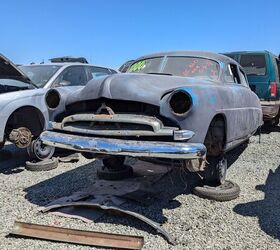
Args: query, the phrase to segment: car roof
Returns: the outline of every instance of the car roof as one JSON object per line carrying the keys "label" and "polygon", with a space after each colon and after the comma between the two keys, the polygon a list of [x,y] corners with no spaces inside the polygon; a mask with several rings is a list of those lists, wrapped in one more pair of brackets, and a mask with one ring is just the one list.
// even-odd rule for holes
{"label": "car roof", "polygon": [[225,54],[270,54],[276,57],[277,57],[276,55],[271,52],[267,50],[257,50],[255,51],[240,51],[226,52],[222,53]]}
{"label": "car roof", "polygon": [[236,65],[236,61],[224,55],[212,52],[202,51],[195,51],[189,50],[191,51],[185,50],[181,50],[179,51],[170,51],[155,53],[147,55],[137,58],[136,62],[137,61],[141,59],[154,57],[169,56],[189,56],[200,57],[214,60],[218,61],[235,63]]}
{"label": "car roof", "polygon": [[66,66],[64,67],[69,66],[91,66],[105,68],[110,69],[115,71],[119,71],[112,68],[104,66],[96,65],[81,63],[77,62],[77,63],[70,62],[72,63],[67,63],[61,62],[63,63],[51,63],[35,64],[29,64],[19,65],[22,66],[33,66],[31,67],[36,66]]}

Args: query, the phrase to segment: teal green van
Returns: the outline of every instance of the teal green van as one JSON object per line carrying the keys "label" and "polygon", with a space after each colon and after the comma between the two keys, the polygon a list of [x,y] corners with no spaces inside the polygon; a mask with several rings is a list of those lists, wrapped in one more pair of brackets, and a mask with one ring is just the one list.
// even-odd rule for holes
{"label": "teal green van", "polygon": [[280,66],[279,57],[275,56],[275,55],[268,51],[242,51],[238,52],[223,53],[227,56],[232,58],[238,62],[243,68],[246,73],[249,83],[250,87],[258,96],[261,102],[263,113],[263,117],[265,121],[269,121],[273,124],[278,124],[279,122],[280,113],[279,109],[280,103]]}

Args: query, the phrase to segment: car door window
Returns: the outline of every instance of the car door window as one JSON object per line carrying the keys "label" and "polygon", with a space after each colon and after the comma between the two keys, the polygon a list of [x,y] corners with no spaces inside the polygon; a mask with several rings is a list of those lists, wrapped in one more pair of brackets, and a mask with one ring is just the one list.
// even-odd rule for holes
{"label": "car door window", "polygon": [[63,82],[67,83],[65,85],[70,86],[74,86],[85,85],[87,82],[87,78],[85,70],[83,66],[72,66],[65,69],[56,80],[55,82],[55,86],[64,85]]}
{"label": "car door window", "polygon": [[90,79],[94,79],[105,76],[109,75],[113,74],[112,73],[109,69],[100,67],[92,66],[90,67],[89,68],[89,77]]}
{"label": "car door window", "polygon": [[244,72],[241,68],[239,68],[240,78],[240,83],[245,86],[248,86],[248,84],[246,76]]}
{"label": "car door window", "polygon": [[241,82],[240,77],[238,72],[238,68],[237,65],[233,64],[228,64],[227,70],[226,73],[226,81],[232,83],[236,83],[240,84]]}

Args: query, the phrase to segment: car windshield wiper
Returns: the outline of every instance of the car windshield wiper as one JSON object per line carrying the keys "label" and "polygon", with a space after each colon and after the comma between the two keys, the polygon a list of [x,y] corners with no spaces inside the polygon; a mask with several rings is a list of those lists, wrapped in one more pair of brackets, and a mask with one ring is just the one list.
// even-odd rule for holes
{"label": "car windshield wiper", "polygon": [[150,73],[146,73],[149,74],[162,75],[167,75],[172,76],[172,74],[168,73],[152,72],[148,72]]}

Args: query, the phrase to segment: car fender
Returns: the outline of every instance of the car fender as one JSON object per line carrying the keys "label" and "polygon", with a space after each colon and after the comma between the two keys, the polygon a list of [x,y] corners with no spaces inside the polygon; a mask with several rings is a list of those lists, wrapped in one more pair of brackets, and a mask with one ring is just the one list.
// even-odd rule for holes
{"label": "car fender", "polygon": [[24,107],[28,106],[33,107],[39,110],[42,114],[44,118],[44,129],[46,128],[48,123],[49,117],[47,106],[46,106],[44,98],[44,91],[38,91],[40,90],[36,91],[25,91],[23,92],[28,92],[30,93],[25,93],[21,95],[16,94],[11,100],[9,100],[5,97],[6,98],[2,98],[5,94],[1,95],[0,110],[1,110],[0,117],[0,142],[4,140],[4,135],[6,124],[11,114],[18,109]]}

